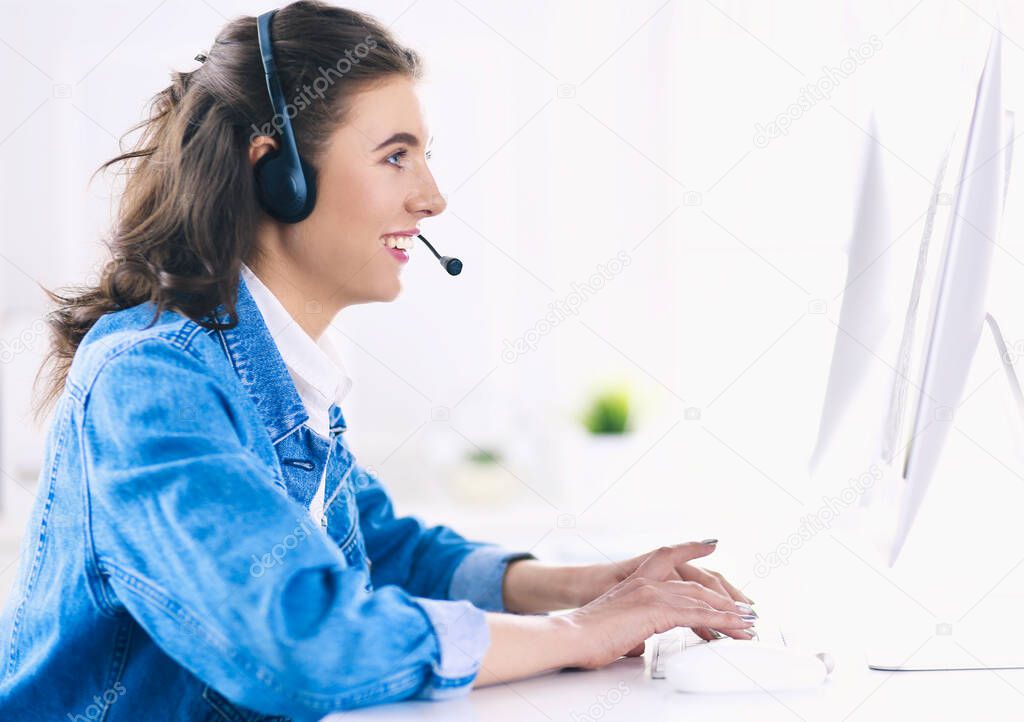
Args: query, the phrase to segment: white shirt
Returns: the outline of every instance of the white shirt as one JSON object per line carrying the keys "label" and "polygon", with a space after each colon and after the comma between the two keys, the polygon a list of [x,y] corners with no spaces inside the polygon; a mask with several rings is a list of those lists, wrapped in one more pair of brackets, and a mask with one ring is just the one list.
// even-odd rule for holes
{"label": "white shirt", "polygon": [[[242,264],[241,273],[279,351],[309,416],[306,424],[316,433],[326,439],[330,439],[330,407],[332,403],[339,406],[352,387],[352,381],[336,348],[330,339],[329,326],[317,342],[298,324],[275,295],[252,271],[247,265]],[[317,521],[322,514],[326,465],[308,512]]]}

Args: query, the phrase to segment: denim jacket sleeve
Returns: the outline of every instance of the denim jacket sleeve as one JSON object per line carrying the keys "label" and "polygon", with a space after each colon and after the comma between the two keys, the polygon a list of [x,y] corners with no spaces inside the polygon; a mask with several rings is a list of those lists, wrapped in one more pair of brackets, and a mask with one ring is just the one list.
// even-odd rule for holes
{"label": "denim jacket sleeve", "polygon": [[512,552],[493,544],[469,541],[448,527],[439,525],[427,527],[415,517],[396,517],[391,499],[375,475],[357,464],[353,472],[360,518],[374,586],[396,584],[419,597],[453,600],[463,599],[486,611],[504,612],[502,589],[505,569],[513,560],[537,558],[529,552]]}
{"label": "denim jacket sleeve", "polygon": [[[125,609],[167,654],[235,703],[266,714],[281,714],[297,720],[316,720],[329,712],[415,696],[446,696],[431,691],[468,690],[489,641],[484,613],[465,601],[421,601],[394,584],[368,590],[365,571],[353,569],[323,530],[309,524],[306,511],[276,486],[273,471],[245,441],[238,398],[190,351],[162,338],[146,338],[106,360],[82,394],[80,443],[84,459],[87,541],[103,593],[94,595],[97,605],[113,613]],[[261,559],[277,544],[288,550],[278,562],[253,572],[253,559]],[[443,618],[459,624],[444,640],[435,625]],[[189,399],[189,413],[182,413],[181,399]]]}

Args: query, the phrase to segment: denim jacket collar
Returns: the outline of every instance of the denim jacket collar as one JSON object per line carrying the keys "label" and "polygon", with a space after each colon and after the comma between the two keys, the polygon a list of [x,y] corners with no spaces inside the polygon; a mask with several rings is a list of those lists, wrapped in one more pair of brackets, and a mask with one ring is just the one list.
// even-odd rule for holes
{"label": "denim jacket collar", "polygon": [[[243,386],[249,394],[258,410],[274,444],[309,419],[308,414],[295,387],[282,357],[243,278],[239,275],[236,309],[238,322],[235,327],[217,332]],[[229,321],[228,313],[222,312],[216,318],[224,324]],[[335,427],[334,412],[332,408],[331,426]]]}
{"label": "denim jacket collar", "polygon": [[241,276],[278,348],[286,367],[310,418],[305,423],[324,438],[331,437],[329,429],[334,425],[331,404],[341,406],[352,386],[352,380],[338,351],[331,339],[333,329],[327,327],[316,341],[295,320],[279,299],[250,268],[243,264]]}

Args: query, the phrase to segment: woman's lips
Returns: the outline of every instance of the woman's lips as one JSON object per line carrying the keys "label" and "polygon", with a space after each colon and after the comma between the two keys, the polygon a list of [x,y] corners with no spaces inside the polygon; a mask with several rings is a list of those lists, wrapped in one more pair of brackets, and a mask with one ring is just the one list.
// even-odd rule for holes
{"label": "woman's lips", "polygon": [[404,233],[394,233],[382,237],[381,242],[392,256],[403,263],[409,261],[408,249],[411,249],[413,242],[410,236]]}
{"label": "woman's lips", "polygon": [[386,247],[386,250],[395,258],[402,263],[408,262],[409,258],[408,253],[402,249]]}

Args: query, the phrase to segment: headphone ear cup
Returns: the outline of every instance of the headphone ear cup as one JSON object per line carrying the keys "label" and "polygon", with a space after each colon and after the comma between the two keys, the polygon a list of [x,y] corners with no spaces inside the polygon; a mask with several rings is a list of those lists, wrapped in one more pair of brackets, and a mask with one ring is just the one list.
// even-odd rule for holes
{"label": "headphone ear cup", "polygon": [[279,214],[279,210],[275,203],[275,198],[271,188],[275,184],[271,182],[270,177],[274,170],[270,165],[280,153],[276,150],[270,150],[261,157],[254,166],[254,171],[258,200],[261,206],[271,216],[277,218]]}
{"label": "headphone ear cup", "polygon": [[315,206],[316,198],[316,170],[300,156],[299,160],[306,185],[306,195],[304,204],[298,210],[291,212],[291,198],[281,197],[282,175],[287,176],[286,160],[277,149],[264,154],[254,166],[254,172],[259,203],[267,213],[277,220],[287,223],[297,223],[309,216]]}
{"label": "headphone ear cup", "polygon": [[292,222],[298,222],[304,219],[310,215],[315,207],[317,196],[317,170],[300,155],[300,163],[306,183],[307,190],[305,203],[297,215],[297,220]]}

